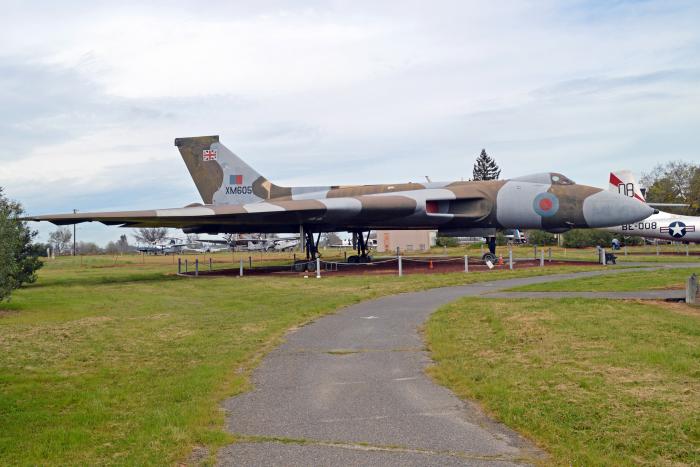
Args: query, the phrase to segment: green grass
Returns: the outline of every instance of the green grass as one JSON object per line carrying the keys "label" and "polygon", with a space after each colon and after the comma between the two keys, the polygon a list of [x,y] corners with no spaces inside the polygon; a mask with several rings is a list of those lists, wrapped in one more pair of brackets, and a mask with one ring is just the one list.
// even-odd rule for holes
{"label": "green grass", "polygon": [[223,431],[223,415],[218,406],[222,399],[249,389],[249,373],[263,354],[278,343],[286,330],[353,303],[391,293],[488,280],[565,272],[582,268],[554,268],[472,273],[396,276],[327,277],[322,279],[234,277],[198,279],[175,278],[171,258],[108,257],[61,258],[47,263],[37,283],[15,292],[10,303],[0,303],[0,465],[94,465],[98,464],[169,465],[187,458],[194,445],[206,445],[213,453],[217,447],[232,440]]}
{"label": "green grass", "polygon": [[656,289],[684,288],[686,281],[693,273],[700,276],[700,268],[680,268],[678,269],[667,269],[651,271],[626,272],[613,275],[609,275],[528,285],[511,289],[515,291],[623,291],[632,291]]}
{"label": "green grass", "polygon": [[426,334],[436,365],[429,370],[436,380],[464,398],[475,399],[494,416],[534,440],[552,455],[546,463],[567,465],[700,465],[700,314],[684,305],[660,305],[584,299],[510,301],[497,299],[469,298],[441,308],[427,323]]}

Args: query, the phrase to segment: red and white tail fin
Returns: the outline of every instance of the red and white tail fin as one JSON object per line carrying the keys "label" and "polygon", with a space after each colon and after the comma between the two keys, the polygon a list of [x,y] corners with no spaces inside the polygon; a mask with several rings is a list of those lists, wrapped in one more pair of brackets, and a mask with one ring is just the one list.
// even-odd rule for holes
{"label": "red and white tail fin", "polygon": [[618,170],[620,171],[611,172],[609,179],[609,191],[621,194],[626,196],[635,198],[642,202],[646,202],[645,197],[640,187],[631,171],[627,170]]}

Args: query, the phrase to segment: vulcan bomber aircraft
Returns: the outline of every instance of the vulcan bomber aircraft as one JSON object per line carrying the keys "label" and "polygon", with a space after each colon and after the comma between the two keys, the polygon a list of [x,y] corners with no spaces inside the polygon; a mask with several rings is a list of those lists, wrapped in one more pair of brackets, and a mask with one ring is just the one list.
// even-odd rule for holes
{"label": "vulcan bomber aircraft", "polygon": [[367,243],[370,231],[376,229],[438,229],[443,235],[482,236],[489,238],[489,250],[484,259],[495,260],[495,233],[498,228],[542,229],[552,232],[563,232],[573,228],[592,228],[634,223],[654,213],[654,209],[629,197],[576,183],[560,173],[543,173],[506,180],[405,183],[368,185],[285,187],[276,185],[261,175],[221,143],[218,136],[175,138],[175,142],[204,202],[184,207],[148,210],[44,215],[32,217],[26,220],[51,222],[60,225],[92,221],[125,227],[165,227],[182,229],[187,233],[302,233],[307,247],[307,255],[313,259],[317,255],[318,239],[322,232],[349,231],[358,237],[357,254],[347,259],[353,262],[369,261]]}

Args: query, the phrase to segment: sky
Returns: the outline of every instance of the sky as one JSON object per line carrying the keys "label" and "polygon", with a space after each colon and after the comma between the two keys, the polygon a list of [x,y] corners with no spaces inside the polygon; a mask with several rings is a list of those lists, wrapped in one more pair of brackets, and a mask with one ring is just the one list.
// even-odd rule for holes
{"label": "sky", "polygon": [[[2,1],[3,20],[0,41],[0,186],[31,215],[66,212],[177,207],[202,201],[172,141],[177,137],[219,134],[222,142],[265,176],[280,185],[358,184],[469,179],[475,158],[484,147],[502,168],[502,178],[546,171],[561,172],[578,182],[605,188],[609,171],[627,168],[639,173],[668,160],[700,162],[700,2],[694,1],[368,1],[167,1]],[[125,230],[93,223],[78,225],[78,240],[104,243],[118,238]],[[43,242],[54,225],[34,224]]]}

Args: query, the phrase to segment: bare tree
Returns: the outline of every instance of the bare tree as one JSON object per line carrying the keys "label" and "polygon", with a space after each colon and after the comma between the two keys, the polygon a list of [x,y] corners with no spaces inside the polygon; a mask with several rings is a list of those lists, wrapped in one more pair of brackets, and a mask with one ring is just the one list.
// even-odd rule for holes
{"label": "bare tree", "polygon": [[326,247],[334,245],[342,245],[342,239],[334,232],[322,233],[320,242],[321,246]]}
{"label": "bare tree", "polygon": [[104,249],[104,250],[107,254],[114,255],[120,253],[120,249],[117,242],[111,241],[109,242],[108,242]]}
{"label": "bare tree", "polygon": [[89,255],[100,254],[102,251],[98,245],[93,242],[87,242],[81,241],[76,243],[76,254],[83,255]]}
{"label": "bare tree", "polygon": [[129,248],[128,240],[126,235],[122,234],[116,244],[119,253],[123,254],[127,252]]}
{"label": "bare tree", "polygon": [[60,227],[49,235],[49,242],[53,248],[59,255],[68,252],[71,248],[70,244],[72,237],[72,233],[70,229],[66,227]]}
{"label": "bare tree", "polygon": [[163,240],[167,237],[168,233],[168,228],[160,228],[139,228],[137,232],[134,235],[134,237],[138,242],[151,244],[159,242]]}

